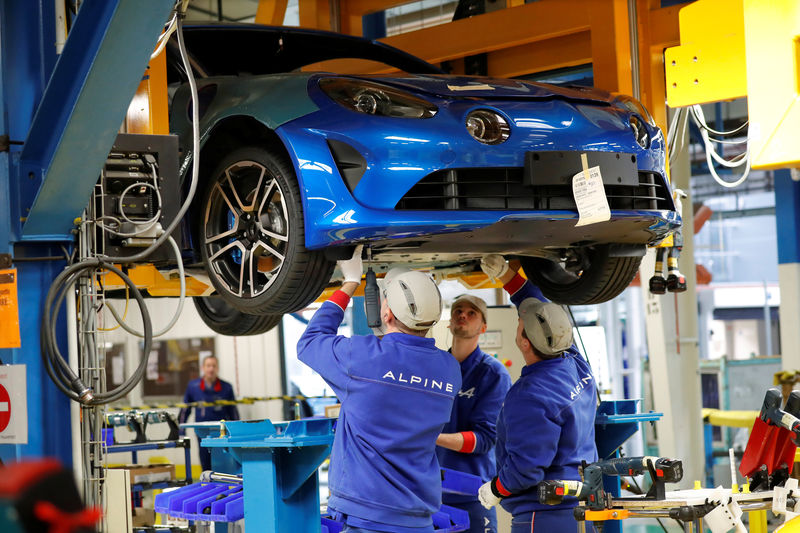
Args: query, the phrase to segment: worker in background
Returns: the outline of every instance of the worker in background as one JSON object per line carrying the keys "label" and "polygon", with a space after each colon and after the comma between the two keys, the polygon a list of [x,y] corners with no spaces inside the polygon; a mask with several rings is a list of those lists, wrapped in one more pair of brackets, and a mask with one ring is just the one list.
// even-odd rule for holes
{"label": "worker in background", "polygon": [[[496,436],[496,421],[504,399],[511,385],[511,380],[507,370],[496,358],[482,351],[478,345],[479,337],[487,329],[487,305],[482,299],[469,295],[461,295],[452,304],[449,328],[453,336],[450,352],[460,365],[462,385],[456,397],[450,419],[437,439],[437,456],[442,467],[477,475],[485,482],[491,480],[496,474],[494,451]],[[463,509],[469,513],[470,526],[469,533],[497,533],[496,509],[485,509],[475,496],[443,495],[443,504]]]}
{"label": "worker in background", "polygon": [[[589,366],[572,343],[572,326],[563,307],[547,301],[539,289],[510,268],[502,256],[494,254],[484,257],[480,265],[486,274],[501,281],[519,312],[516,343],[527,364],[507,395],[497,423],[497,476],[479,488],[479,499],[485,507],[490,508],[499,503],[513,516],[511,533],[550,532],[578,532],[578,525],[571,513],[578,502],[573,498],[553,507],[538,502],[536,487],[542,480],[580,480],[578,468],[584,460],[589,463],[597,460],[594,426],[596,407],[595,382]],[[587,531],[593,530],[591,523],[587,522]]]}
{"label": "worker in background", "polygon": [[440,319],[442,306],[440,293],[434,280],[424,272],[410,271],[391,276],[382,291],[381,316],[385,332],[382,339],[372,335],[348,337],[336,335],[348,303],[363,277],[360,245],[351,259],[338,262],[345,283],[316,312],[298,343],[298,358],[320,374],[333,389],[342,404],[336,430],[331,458],[328,508],[336,521],[344,522],[344,532],[433,533],[432,516],[441,506],[441,477],[435,450],[436,439],[450,415],[454,397],[461,386],[460,367],[450,354],[435,347],[434,339],[426,337],[427,331]]}
{"label": "worker in background", "polygon": [[[219,365],[216,356],[208,355],[201,361],[201,377],[189,382],[183,399],[183,403],[204,402],[214,402],[218,400],[235,400],[233,388],[231,384],[218,378]],[[196,407],[195,422],[217,421],[224,420],[239,420],[240,417],[236,405],[217,405],[209,407]],[[209,449],[199,445],[198,438],[198,451],[203,471],[211,470],[211,454]],[[179,423],[185,423],[190,415],[192,407],[181,409],[179,416]]]}

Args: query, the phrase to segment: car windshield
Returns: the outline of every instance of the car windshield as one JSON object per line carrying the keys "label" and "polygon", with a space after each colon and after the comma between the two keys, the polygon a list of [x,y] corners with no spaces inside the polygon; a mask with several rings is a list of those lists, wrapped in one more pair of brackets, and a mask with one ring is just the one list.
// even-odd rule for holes
{"label": "car windshield", "polygon": [[[341,73],[373,73],[397,71],[419,74],[442,73],[440,69],[418,58],[379,42],[328,32],[295,28],[252,25],[220,25],[184,26],[184,38],[196,75],[201,77],[262,75],[298,71],[323,71]],[[175,56],[177,49],[174,42],[170,49],[171,55]],[[178,69],[179,61],[170,60]]]}

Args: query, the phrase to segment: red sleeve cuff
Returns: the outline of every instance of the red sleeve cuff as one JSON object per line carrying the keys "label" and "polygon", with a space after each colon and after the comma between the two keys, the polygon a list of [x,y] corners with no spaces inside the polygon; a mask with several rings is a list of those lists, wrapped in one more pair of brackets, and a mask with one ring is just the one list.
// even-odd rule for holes
{"label": "red sleeve cuff", "polygon": [[525,284],[526,280],[518,272],[514,277],[514,278],[504,285],[504,289],[512,296]]}
{"label": "red sleeve cuff", "polygon": [[502,484],[499,478],[500,477],[495,477],[495,489],[496,487],[498,493],[503,497],[507,497],[511,495],[511,492],[506,489]]}
{"label": "red sleeve cuff", "polygon": [[474,453],[476,446],[476,437],[473,431],[465,431],[460,433],[464,440],[462,447],[458,451],[461,453]]}
{"label": "red sleeve cuff", "polygon": [[351,297],[341,290],[336,290],[333,294],[327,301],[335,304],[344,311],[348,305]]}

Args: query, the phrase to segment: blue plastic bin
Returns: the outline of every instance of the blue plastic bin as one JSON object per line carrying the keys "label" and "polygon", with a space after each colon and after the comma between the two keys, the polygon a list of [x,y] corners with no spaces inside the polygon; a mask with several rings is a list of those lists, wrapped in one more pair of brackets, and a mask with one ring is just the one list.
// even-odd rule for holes
{"label": "blue plastic bin", "polygon": [[[235,522],[244,518],[244,499],[243,486],[238,484],[215,482],[200,482],[156,495],[154,508],[156,512],[184,519],[212,522]],[[476,495],[482,482],[479,477],[450,469],[442,469],[442,485],[443,493],[466,495]],[[432,516],[434,529],[438,533],[455,533],[469,529],[468,512],[450,506],[442,505],[439,511]],[[328,515],[321,515],[322,533],[340,533],[344,525]]]}
{"label": "blue plastic bin", "polygon": [[183,519],[217,522],[235,522],[244,518],[243,486],[238,484],[218,483],[205,483],[201,482],[190,485],[168,492],[161,493],[156,496],[154,508],[156,512]]}

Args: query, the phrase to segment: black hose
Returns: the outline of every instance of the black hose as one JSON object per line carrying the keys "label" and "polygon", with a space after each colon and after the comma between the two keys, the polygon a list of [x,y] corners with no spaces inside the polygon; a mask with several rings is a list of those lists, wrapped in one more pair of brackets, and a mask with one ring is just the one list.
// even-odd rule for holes
{"label": "black hose", "polygon": [[[152,324],[143,296],[131,279],[113,264],[98,258],[90,258],[69,266],[55,278],[46,296],[40,334],[42,349],[42,356],[46,372],[57,387],[68,397],[87,406],[102,405],[118,400],[128,394],[142,379],[146,370],[147,360],[152,344]],[[142,358],[135,372],[117,388],[107,392],[95,393],[75,374],[58,349],[56,326],[61,307],[72,286],[84,275],[85,270],[105,269],[117,275],[129,288],[132,295],[139,305],[144,331],[144,344]]]}

